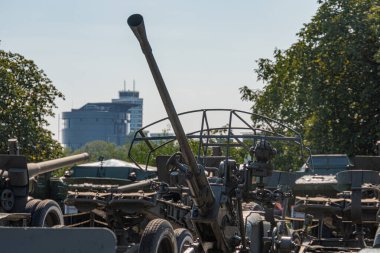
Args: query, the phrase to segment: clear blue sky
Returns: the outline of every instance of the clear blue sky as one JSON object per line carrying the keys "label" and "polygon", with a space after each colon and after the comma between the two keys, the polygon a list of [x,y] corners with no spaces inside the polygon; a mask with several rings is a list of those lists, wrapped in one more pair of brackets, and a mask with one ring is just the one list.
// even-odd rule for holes
{"label": "clear blue sky", "polygon": [[286,49],[297,40],[296,34],[304,24],[310,21],[318,6],[315,0],[272,0],[210,1],[140,0],[88,0],[44,1],[40,0],[26,1],[18,1],[0,0],[0,49],[19,53],[32,60],[47,74],[57,88],[65,94],[66,101],[58,100],[57,118],[50,120],[51,125],[49,129],[58,136],[58,114],[81,106],[88,102],[107,102],[118,96],[118,91],[123,89],[123,83],[126,79],[127,89],[132,89],[133,80],[136,80],[136,88],[144,99],[144,125],[166,116],[163,106],[143,55],[137,41],[125,22],[130,14],[139,13],[144,16],[148,37],[158,64],[178,112],[203,108],[230,108],[244,110],[249,110],[251,103],[240,101],[239,87],[246,85],[252,88],[260,88],[263,84],[256,81],[256,76],[253,70],[256,66],[255,61],[260,58],[271,58],[274,48]]}

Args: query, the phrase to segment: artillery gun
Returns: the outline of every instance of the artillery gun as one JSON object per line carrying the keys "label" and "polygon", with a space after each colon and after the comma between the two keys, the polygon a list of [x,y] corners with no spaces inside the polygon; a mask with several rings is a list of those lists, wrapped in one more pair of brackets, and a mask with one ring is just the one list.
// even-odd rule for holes
{"label": "artillery gun", "polygon": [[[329,214],[323,211],[330,198],[346,190],[356,191],[351,198],[352,203],[358,203],[357,189],[361,188],[360,181],[353,184],[343,176],[338,180],[333,176],[323,176],[322,181],[318,176],[279,171],[274,171],[272,160],[276,159],[276,147],[281,147],[280,142],[299,145],[301,155],[304,150],[300,134],[273,119],[251,113],[228,109],[203,109],[177,114],[154,58],[146,35],[142,15],[135,14],[129,17],[128,23],[138,40],[145,55],[167,113],[168,117],[153,123],[136,132],[129,151],[129,157],[140,167],[133,155],[133,149],[147,150],[146,166],[153,162],[157,166],[158,180],[148,180],[125,186],[112,187],[85,192],[72,191],[65,202],[82,210],[92,211],[105,219],[106,225],[114,231],[118,239],[117,252],[257,252],[309,252],[314,249],[320,250],[331,249],[328,244],[337,246],[341,251],[344,243],[364,242],[367,237],[376,242],[372,234],[366,237],[361,236],[362,229],[356,230],[359,235],[349,242],[336,238],[323,244],[321,229],[316,229],[324,226],[324,216],[329,218]],[[327,199],[314,214],[307,201],[302,203],[302,196],[310,199],[305,193],[318,193],[327,193]],[[157,130],[156,124],[164,124],[169,120],[175,134],[166,133],[160,136],[149,135],[149,126]],[[185,131],[180,120],[187,117],[193,123],[196,118],[200,120],[200,129]],[[305,214],[297,232],[290,226],[301,219],[287,217],[291,209]],[[226,115],[227,124],[215,126],[210,123],[213,113]],[[173,150],[172,155],[160,154],[161,149],[168,146]],[[378,209],[376,202],[370,212],[373,221],[373,211]],[[358,219],[352,224],[360,226],[363,222]],[[151,187],[150,191],[142,191],[140,187]],[[310,186],[302,181],[307,182],[316,182]],[[141,147],[141,143],[146,145],[147,149]],[[351,250],[361,247],[347,247]]]}
{"label": "artillery gun", "polygon": [[78,162],[86,160],[89,157],[87,153],[36,163],[27,163],[26,157],[18,154],[18,149],[17,140],[11,139],[9,142],[9,155],[0,154],[0,224],[3,226],[46,226],[63,225],[63,217],[62,212],[58,204],[52,200],[42,200],[30,198],[29,194],[30,187],[29,180],[38,175],[56,170],[60,168],[72,165]]}
{"label": "artillery gun", "polygon": [[[281,202],[290,195],[278,188],[274,191],[264,188],[263,178],[271,176],[273,169],[271,162],[276,152],[269,142],[287,141],[299,144],[303,141],[297,132],[276,121],[260,115],[250,114],[258,122],[266,124],[266,128],[257,128],[243,119],[240,115],[246,113],[235,110],[229,110],[227,125],[223,127],[210,127],[206,116],[211,110],[199,110],[202,114],[201,130],[186,134],[180,121],[152,53],[146,34],[142,15],[136,14],[128,17],[128,23],[138,40],[148,63],[175,134],[170,141],[177,140],[180,151],[168,158],[156,157],[159,177],[167,172],[166,181],[162,182],[158,191],[157,201],[165,202],[169,208],[162,210],[166,215],[168,219],[181,224],[186,217],[176,216],[185,192],[190,199],[187,217],[191,224],[186,228],[192,231],[196,239],[194,243],[182,232],[173,232],[173,228],[167,221],[158,219],[150,221],[141,238],[139,252],[158,252],[162,250],[166,252],[220,252],[289,252],[297,250],[299,239],[286,225],[284,221],[275,221],[274,208],[274,202]],[[242,146],[251,156],[251,160],[240,166],[231,157],[233,148],[237,145]],[[150,155],[157,149],[157,145],[152,145],[153,138],[145,136],[144,131],[138,131],[134,141],[144,141],[150,148]],[[209,157],[211,147],[219,147],[224,149],[225,155],[221,157]],[[197,137],[198,153],[197,158],[190,147],[189,140]],[[243,203],[260,203],[260,210],[248,210]],[[234,127],[232,123],[236,118],[241,121],[243,126]],[[238,134],[237,131],[251,131],[246,135]],[[206,170],[215,176],[211,178],[206,177]],[[173,249],[173,240],[177,245],[177,249]],[[277,133],[276,128],[284,130]],[[216,167],[210,166],[211,163],[217,164]],[[175,233],[176,240],[171,239]],[[217,132],[227,134],[211,134]],[[188,238],[185,244],[183,238]],[[279,180],[278,185],[284,183]],[[160,163],[166,165],[160,167]],[[213,111],[224,111],[217,109]],[[281,133],[288,133],[288,136]]]}
{"label": "artillery gun", "polygon": [[27,163],[25,156],[19,155],[17,141],[13,139],[9,141],[9,155],[0,155],[0,195],[1,199],[0,208],[0,237],[2,242],[1,247],[2,252],[39,252],[44,253],[60,251],[63,252],[94,252],[115,253],[116,238],[110,230],[102,228],[70,228],[64,226],[62,212],[59,206],[55,201],[47,199],[42,200],[30,198],[28,195],[30,185],[29,180],[35,176],[77,163],[85,160],[89,157],[87,153],[36,163]]}
{"label": "artillery gun", "polygon": [[[144,180],[130,185],[88,189],[84,191],[72,188],[64,203],[74,206],[80,211],[93,213],[104,221],[104,225],[112,229],[118,238],[117,252],[184,252],[187,248],[199,252],[232,252],[236,250],[243,252],[261,252],[265,247],[271,248],[272,233],[277,224],[274,217],[274,208],[273,201],[281,201],[288,195],[277,189],[273,191],[264,188],[263,179],[272,173],[271,159],[275,156],[275,150],[269,143],[283,142],[296,144],[301,149],[302,139],[297,132],[274,120],[263,116],[238,110],[226,109],[203,109],[177,114],[154,59],[144,31],[142,16],[134,15],[128,19],[128,23],[136,35],[147,58],[163,101],[169,116],[136,131],[128,155],[141,169],[147,169],[149,164],[157,166],[158,180]],[[160,136],[147,135],[151,127],[157,129],[157,124],[166,126],[170,122],[176,134],[166,133]],[[277,230],[277,234],[284,233],[281,244],[293,249],[291,231],[287,229]],[[189,129],[185,132],[179,117],[195,122],[199,118],[200,129]],[[146,164],[144,168],[134,158],[134,150],[146,150]],[[239,167],[238,161],[231,159],[238,151],[238,147],[242,152],[239,163],[243,161],[243,157],[252,159],[254,155],[257,159]],[[253,200],[260,202],[268,215],[264,216],[264,210],[250,210],[250,206],[259,206],[253,203],[242,204]],[[227,122],[213,122],[217,118],[224,118]],[[197,151],[191,149],[189,142],[194,146]],[[253,125],[253,119],[257,121],[257,126]],[[171,150],[170,155],[164,150]]]}
{"label": "artillery gun", "polygon": [[[275,121],[259,115],[251,115],[251,119],[262,124],[266,123],[268,127],[259,129],[246,122],[245,127],[232,127],[234,115],[241,120],[237,111],[231,110],[226,127],[216,128],[210,127],[206,116],[210,110],[202,110],[201,130],[185,133],[152,53],[146,34],[142,15],[136,14],[129,17],[128,23],[138,40],[148,63],[175,134],[175,138],[165,136],[158,139],[178,142],[179,151],[168,158],[156,157],[160,186],[157,192],[157,202],[166,203],[165,208],[161,209],[161,214],[174,225],[179,224],[183,227],[175,230],[164,220],[153,220],[149,222],[141,238],[139,252],[175,251],[171,242],[176,241],[178,252],[324,252],[328,251],[347,252],[359,251],[367,246],[379,247],[380,238],[379,219],[379,191],[380,177],[377,171],[351,170],[339,172],[335,176],[305,175],[278,171],[272,174],[273,170],[271,161],[277,152],[268,142],[275,143],[279,140],[285,140],[300,144],[301,154],[304,149],[300,135],[295,131]],[[237,144],[250,150],[251,160],[239,167],[231,157],[233,147]],[[149,148],[149,157],[160,147],[166,144],[153,145],[157,138],[146,136],[146,131],[142,130],[136,133],[134,141],[145,142]],[[295,211],[304,212],[302,230],[293,230],[288,217],[292,204]],[[208,147],[222,146],[226,154],[222,157],[209,157]],[[189,145],[189,139],[197,138],[198,154],[196,157]],[[234,133],[238,130],[252,130],[251,136],[244,136]],[[281,203],[283,210],[276,215],[276,203]],[[217,168],[208,167],[211,162],[220,162]],[[216,136],[210,133],[217,131],[227,133]],[[185,215],[179,211],[180,207],[189,211]],[[195,237],[194,243],[189,233],[184,233],[188,229]],[[254,204],[251,209],[242,203]],[[291,137],[276,131],[281,129]],[[215,177],[206,177],[206,171]],[[243,140],[250,140],[252,144],[248,145]],[[331,233],[330,237],[325,235],[326,231]],[[225,142],[220,141],[220,137],[225,138]],[[317,200],[321,194],[324,198]],[[182,206],[190,205],[187,209]]]}

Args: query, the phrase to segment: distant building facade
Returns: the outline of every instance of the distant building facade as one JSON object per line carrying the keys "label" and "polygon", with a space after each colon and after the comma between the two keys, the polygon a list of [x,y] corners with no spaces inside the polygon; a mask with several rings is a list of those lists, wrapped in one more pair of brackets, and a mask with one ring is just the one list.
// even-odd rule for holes
{"label": "distant building facade", "polygon": [[78,109],[73,109],[69,112],[63,112],[62,117],[64,124],[62,132],[62,143],[73,150],[77,149],[89,142],[99,140],[110,142],[119,145],[125,144],[128,135],[132,132],[142,127],[143,98],[139,98],[139,92],[135,91],[124,91],[119,92],[119,99],[112,99],[112,103],[89,103]]}

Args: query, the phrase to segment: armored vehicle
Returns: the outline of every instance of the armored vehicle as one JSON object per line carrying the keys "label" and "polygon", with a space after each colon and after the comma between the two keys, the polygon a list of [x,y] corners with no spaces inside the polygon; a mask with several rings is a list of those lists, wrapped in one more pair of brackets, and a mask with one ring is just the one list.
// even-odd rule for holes
{"label": "armored vehicle", "polygon": [[347,155],[348,154],[314,154],[309,156],[307,160],[302,166],[299,171],[305,173],[310,174],[327,175],[331,174],[332,176],[341,171],[352,169],[354,165],[352,163]]}
{"label": "armored vehicle", "polygon": [[66,213],[75,213],[78,211],[74,208],[63,205],[69,189],[83,191],[90,189],[113,187],[127,185],[137,181],[156,177],[156,168],[150,166],[148,170],[142,170],[133,163],[130,163],[115,159],[103,160],[101,157],[100,161],[76,165],[66,170],[64,176],[60,177],[53,177],[49,174],[45,174],[32,181],[33,187],[32,197],[37,198],[47,198],[54,199]]}

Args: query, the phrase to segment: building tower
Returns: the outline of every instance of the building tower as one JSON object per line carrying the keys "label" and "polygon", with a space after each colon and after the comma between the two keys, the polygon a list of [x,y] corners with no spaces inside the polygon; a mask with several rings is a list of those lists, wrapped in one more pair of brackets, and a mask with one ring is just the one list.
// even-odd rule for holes
{"label": "building tower", "polygon": [[124,91],[119,91],[119,99],[112,99],[112,103],[88,103],[80,108],[78,109],[73,109],[69,112],[63,112],[62,117],[64,124],[62,131],[62,143],[73,150],[77,149],[89,142],[99,140],[110,142],[119,145],[124,145],[129,134],[142,127],[142,121],[143,99],[139,97],[139,91],[126,91],[124,88]]}
{"label": "building tower", "polygon": [[130,132],[133,132],[132,133],[136,131],[142,127],[143,115],[143,99],[139,97],[139,92],[135,90],[135,81],[133,81],[133,91],[128,90],[125,90],[125,86],[123,91],[119,91],[119,98],[117,99],[112,99],[112,103],[119,103],[132,105],[134,106],[129,109],[130,117]]}

